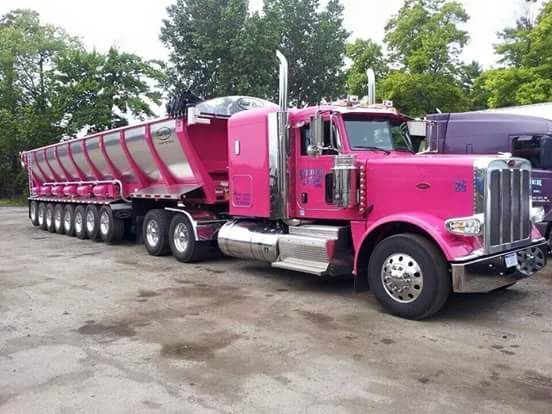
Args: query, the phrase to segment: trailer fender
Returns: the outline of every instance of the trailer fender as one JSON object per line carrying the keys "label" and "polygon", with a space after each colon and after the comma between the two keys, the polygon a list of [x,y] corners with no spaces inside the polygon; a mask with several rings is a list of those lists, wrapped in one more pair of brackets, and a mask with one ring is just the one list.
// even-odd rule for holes
{"label": "trailer fender", "polygon": [[354,273],[358,283],[359,290],[363,290],[363,277],[358,277],[363,275],[367,267],[370,256],[373,249],[378,242],[384,238],[395,234],[404,233],[417,233],[423,235],[431,241],[436,244],[447,261],[451,261],[457,258],[469,255],[474,249],[478,247],[476,238],[456,236],[449,233],[444,226],[444,219],[430,214],[415,212],[388,216],[369,224],[359,242],[355,243]]}
{"label": "trailer fender", "polygon": [[218,231],[223,224],[227,221],[219,219],[213,214],[209,212],[193,210],[187,210],[180,208],[165,207],[165,210],[178,214],[182,214],[186,216],[192,225],[194,236],[197,241],[211,241],[217,239]]}

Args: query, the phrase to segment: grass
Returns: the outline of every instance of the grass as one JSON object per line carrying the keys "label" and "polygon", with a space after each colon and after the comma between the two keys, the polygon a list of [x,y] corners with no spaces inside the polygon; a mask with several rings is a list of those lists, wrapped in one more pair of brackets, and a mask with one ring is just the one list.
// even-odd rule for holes
{"label": "grass", "polygon": [[25,206],[27,203],[27,198],[23,196],[20,196],[20,197],[4,199],[0,199],[0,207],[16,207]]}

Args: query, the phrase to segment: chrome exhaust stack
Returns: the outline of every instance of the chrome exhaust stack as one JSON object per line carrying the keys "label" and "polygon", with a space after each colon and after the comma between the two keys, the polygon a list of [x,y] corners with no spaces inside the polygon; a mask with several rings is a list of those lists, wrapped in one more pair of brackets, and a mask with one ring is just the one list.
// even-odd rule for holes
{"label": "chrome exhaust stack", "polygon": [[376,102],[376,84],[375,73],[373,69],[369,68],[366,73],[367,74],[368,84],[368,94],[367,96],[369,105],[374,105]]}
{"label": "chrome exhaust stack", "polygon": [[284,220],[289,218],[288,207],[288,199],[289,195],[288,190],[289,183],[288,174],[289,135],[288,126],[289,128],[288,110],[288,62],[286,58],[280,51],[276,51],[276,55],[279,61],[279,110],[277,116],[277,144],[271,147],[271,152],[276,152],[276,154],[270,154],[278,159],[274,162],[275,171],[271,171],[271,177],[275,181],[271,183],[271,218]]}

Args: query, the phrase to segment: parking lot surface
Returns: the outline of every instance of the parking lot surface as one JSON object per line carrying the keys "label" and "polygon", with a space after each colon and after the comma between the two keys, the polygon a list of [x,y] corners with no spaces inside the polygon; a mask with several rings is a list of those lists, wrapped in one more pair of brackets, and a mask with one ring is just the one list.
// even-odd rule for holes
{"label": "parking lot surface", "polygon": [[548,413],[552,412],[552,266],[508,290],[485,295],[453,296],[444,310],[434,318],[419,323],[386,315],[370,293],[354,294],[352,280],[320,280],[314,277],[270,268],[265,264],[222,258],[196,264],[182,264],[170,257],[150,257],[142,246],[130,243],[114,246],[47,233],[30,225],[25,208],[0,208],[0,413],[101,412],[220,412],[229,413],[289,412],[312,413],[419,412],[448,413]]}

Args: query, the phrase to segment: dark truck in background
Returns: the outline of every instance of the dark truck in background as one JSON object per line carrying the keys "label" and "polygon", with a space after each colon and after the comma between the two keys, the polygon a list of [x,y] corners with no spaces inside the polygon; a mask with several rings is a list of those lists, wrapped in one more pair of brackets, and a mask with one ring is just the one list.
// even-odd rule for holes
{"label": "dark truck in background", "polygon": [[427,142],[413,136],[414,143],[420,149],[428,152],[448,154],[491,154],[510,153],[514,157],[520,157],[529,160],[532,166],[532,207],[541,211],[542,221],[536,224],[542,235],[547,238],[552,247],[552,120],[533,116],[520,115],[506,111],[482,111],[478,112],[429,114],[426,118],[425,131]]}

